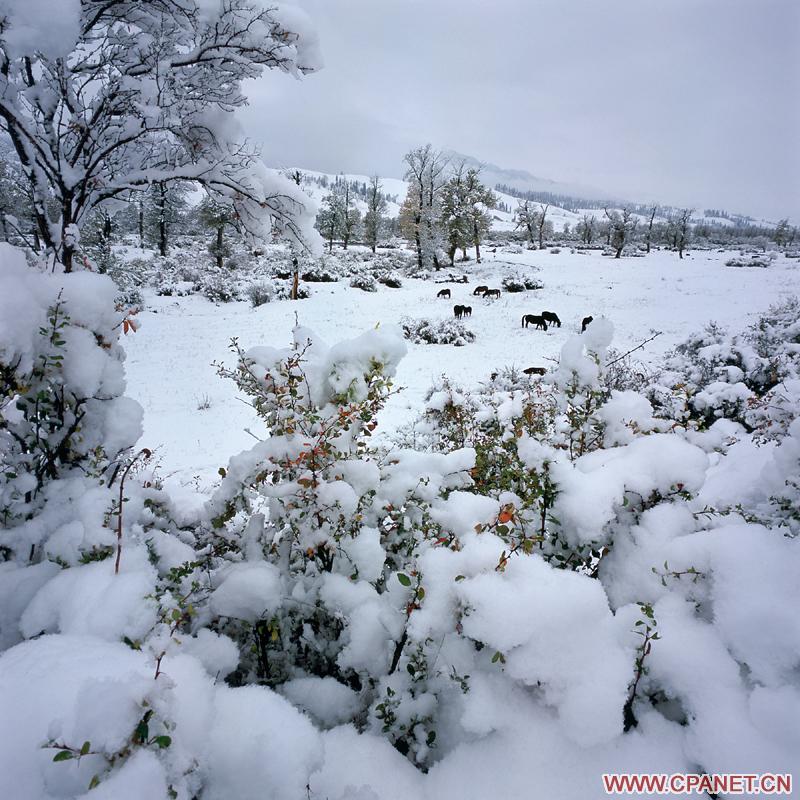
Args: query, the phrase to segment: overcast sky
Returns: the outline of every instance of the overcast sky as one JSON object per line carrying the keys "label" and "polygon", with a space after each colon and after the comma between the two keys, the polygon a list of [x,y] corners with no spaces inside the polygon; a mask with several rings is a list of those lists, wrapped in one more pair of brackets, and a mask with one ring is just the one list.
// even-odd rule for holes
{"label": "overcast sky", "polygon": [[300,81],[271,73],[249,87],[251,106],[241,114],[248,135],[263,143],[266,161],[274,165],[402,177],[402,155],[411,147],[428,142],[507,168],[524,169],[540,177],[592,186],[630,199],[719,208],[775,218],[787,215],[800,219],[800,0],[405,0],[297,0],[313,20],[320,36],[326,68]]}

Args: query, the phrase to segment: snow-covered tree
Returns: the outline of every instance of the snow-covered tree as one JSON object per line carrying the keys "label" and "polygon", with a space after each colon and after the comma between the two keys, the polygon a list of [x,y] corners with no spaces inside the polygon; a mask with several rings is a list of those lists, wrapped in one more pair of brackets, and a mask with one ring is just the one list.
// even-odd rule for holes
{"label": "snow-covered tree", "polygon": [[471,240],[471,219],[469,211],[469,202],[464,165],[460,164],[455,168],[454,173],[443,186],[441,194],[441,201],[440,222],[446,243],[446,249],[451,266],[454,262],[456,251],[461,248],[466,260],[466,250]]}
{"label": "snow-covered tree", "polygon": [[375,254],[378,241],[386,228],[386,219],[387,201],[381,190],[382,186],[379,177],[376,175],[371,177],[367,189],[367,210],[364,216],[364,238],[366,243]]}
{"label": "snow-covered tree", "polygon": [[668,222],[667,231],[667,235],[673,246],[678,252],[679,258],[683,259],[683,253],[689,242],[691,237],[691,217],[693,210],[686,208],[678,211],[672,214]]}
{"label": "snow-covered tree", "polygon": [[552,234],[552,225],[546,221],[546,215],[550,204],[535,204],[529,200],[519,200],[514,219],[516,228],[524,230],[526,234],[531,247],[538,242],[538,249],[544,249],[544,236]]}
{"label": "snow-covered tree", "polygon": [[201,203],[198,209],[199,220],[202,224],[214,232],[214,240],[209,246],[209,250],[216,260],[217,268],[221,270],[225,256],[230,254],[230,249],[224,238],[226,227],[236,228],[238,220],[234,206],[231,202],[225,202],[214,196],[207,196]]}
{"label": "snow-covered tree", "polygon": [[339,203],[340,215],[339,222],[343,248],[347,249],[349,244],[359,231],[361,223],[361,214],[355,204],[355,194],[350,181],[346,177],[334,186],[334,193],[339,194]]}
{"label": "snow-covered tree", "polygon": [[773,239],[779,247],[789,247],[794,241],[797,235],[797,227],[790,225],[788,218],[782,218],[776,225],[773,235]]}
{"label": "snow-covered tree", "polygon": [[448,162],[443,154],[429,144],[409,151],[404,157],[407,168],[404,178],[410,183],[404,206],[403,220],[405,229],[415,245],[419,269],[425,269],[432,267],[439,268],[438,253],[440,246],[441,233],[438,224],[442,191],[445,183],[445,173]]}
{"label": "snow-covered tree", "polygon": [[144,202],[144,215],[145,229],[151,242],[157,246],[160,256],[168,255],[171,236],[174,228],[180,225],[187,209],[187,197],[189,186],[184,182],[158,180],[153,183],[148,190]]}
{"label": "snow-covered tree", "polygon": [[608,221],[608,241],[615,251],[614,258],[620,258],[625,246],[630,240],[636,228],[638,221],[629,207],[625,207],[618,211],[605,208],[604,211]]}
{"label": "snow-covered tree", "polygon": [[595,216],[586,212],[581,219],[576,225],[576,233],[584,244],[591,245],[597,231],[597,221]]}
{"label": "snow-covered tree", "polygon": [[317,217],[316,226],[327,240],[331,251],[334,239],[340,239],[345,250],[352,239],[357,233],[361,224],[361,215],[355,204],[355,194],[352,185],[346,177],[341,177],[336,180],[329,193],[324,197]]}
{"label": "snow-covered tree", "polygon": [[655,204],[650,210],[647,227],[645,234],[646,252],[650,254],[653,234],[654,222],[655,217],[659,207]]}
{"label": "snow-covered tree", "polygon": [[76,0],[48,5],[46,14],[36,14],[40,6],[4,1],[0,7],[0,126],[8,135],[31,191],[37,228],[43,243],[70,272],[82,222],[92,209],[160,181],[193,180],[235,200],[243,225],[254,235],[264,235],[274,223],[291,236],[301,237],[311,229],[301,215],[304,197],[297,187],[265,170],[255,151],[238,141],[229,113],[246,102],[240,83],[259,76],[266,67],[300,75],[318,67],[316,42],[301,12],[273,7],[267,9],[247,0],[226,0],[217,4],[192,0]]}

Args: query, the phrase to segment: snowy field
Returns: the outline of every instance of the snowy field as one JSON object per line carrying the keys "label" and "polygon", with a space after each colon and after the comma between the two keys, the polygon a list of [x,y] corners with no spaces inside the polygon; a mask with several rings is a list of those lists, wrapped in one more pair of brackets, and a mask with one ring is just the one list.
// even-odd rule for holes
{"label": "snowy field", "polygon": [[[450,284],[452,299],[436,299],[439,284],[406,278],[400,290],[381,286],[376,294],[353,289],[346,282],[310,285],[313,297],[299,302],[278,301],[253,309],[247,301],[215,305],[201,296],[159,297],[149,293],[140,331],[126,338],[128,392],[145,407],[143,446],[157,448],[168,485],[208,488],[230,456],[253,444],[252,434],[261,437],[264,430],[233,384],[217,376],[212,362],[235,363],[227,347],[235,335],[245,349],[260,344],[288,346],[295,317],[332,344],[379,325],[397,324],[402,317],[441,319],[452,317],[453,304],[471,305],[474,311],[465,324],[477,335],[474,343],[464,346],[409,344],[409,354],[400,364],[395,384],[403,389],[384,410],[381,429],[384,435],[417,417],[427,388],[442,374],[467,387],[488,380],[492,371],[505,366],[551,366],[567,338],[579,330],[582,317],[606,315],[617,329],[613,346],[623,353],[659,330],[662,334],[635,354],[637,359],[650,363],[688,335],[713,320],[736,331],[744,329],[771,304],[791,294],[800,294],[800,264],[781,255],[768,269],[725,267],[732,252],[696,251],[682,261],[672,252],[656,251],[645,257],[614,260],[595,251],[584,253],[529,251],[514,255],[484,252],[485,263],[460,265],[469,276],[469,284]],[[498,301],[472,297],[472,289],[479,284],[499,287],[504,275],[531,271],[545,284],[541,291],[503,294]],[[563,325],[545,332],[520,326],[523,313],[557,312]]]}

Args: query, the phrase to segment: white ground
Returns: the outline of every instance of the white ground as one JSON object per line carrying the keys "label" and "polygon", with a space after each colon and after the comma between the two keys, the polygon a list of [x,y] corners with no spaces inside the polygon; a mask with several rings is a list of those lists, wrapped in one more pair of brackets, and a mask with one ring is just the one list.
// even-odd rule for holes
{"label": "white ground", "polygon": [[[385,433],[416,417],[431,381],[443,374],[469,387],[487,379],[499,366],[548,366],[585,315],[607,315],[616,327],[615,347],[624,352],[657,331],[663,333],[636,356],[651,361],[711,319],[739,331],[780,298],[800,292],[800,263],[780,257],[769,269],[724,267],[731,253],[695,252],[681,262],[675,254],[661,251],[647,257],[615,260],[598,254],[571,254],[567,248],[559,254],[533,250],[516,255],[486,253],[484,265],[465,264],[469,285],[451,284],[452,300],[436,300],[437,284],[407,279],[401,289],[380,288],[374,295],[349,287],[346,281],[335,284],[313,284],[310,300],[274,302],[253,310],[247,302],[216,305],[199,296],[177,298],[148,296],[140,331],[126,338],[129,393],[145,408],[145,432],[141,445],[158,449],[170,486],[209,487],[230,456],[253,444],[245,428],[262,437],[264,428],[230,382],[217,377],[211,361],[235,362],[226,347],[235,335],[245,349],[258,344],[288,345],[295,316],[331,344],[379,324],[395,324],[404,316],[439,319],[451,316],[455,302],[473,306],[473,315],[465,324],[476,333],[476,341],[466,347],[409,345],[409,354],[399,367],[396,384],[405,388],[384,411],[381,428]],[[540,266],[535,276],[546,284],[542,291],[502,295],[500,301],[472,298],[472,289],[480,283],[498,287],[504,274]],[[544,332],[521,327],[522,314],[556,311],[564,326]]]}

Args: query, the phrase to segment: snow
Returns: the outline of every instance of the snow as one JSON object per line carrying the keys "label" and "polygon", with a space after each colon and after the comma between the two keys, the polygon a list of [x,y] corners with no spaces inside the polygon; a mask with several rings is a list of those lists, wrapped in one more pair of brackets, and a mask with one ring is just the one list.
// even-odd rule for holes
{"label": "snow", "polygon": [[0,17],[8,18],[10,25],[8,33],[4,33],[4,38],[9,46],[9,56],[14,57],[40,52],[52,58],[64,57],[74,48],[80,34],[81,12],[81,0],[61,0],[55,5],[49,0],[27,0],[21,3],[16,0],[0,0]]}
{"label": "snow", "polygon": [[272,613],[280,606],[282,592],[280,572],[274,565],[261,561],[232,564],[222,575],[220,581],[211,596],[211,610],[216,614],[252,622]]}
{"label": "snow", "polygon": [[[227,360],[227,337],[239,336],[262,389],[271,384],[263,375],[306,344],[305,377],[292,402],[308,402],[319,425],[338,409],[365,402],[376,369],[400,387],[379,416],[382,445],[423,408],[425,392],[443,372],[461,386],[432,394],[429,411],[471,407],[470,392],[500,366],[562,363],[533,385],[549,392],[577,378],[581,391],[593,391],[609,346],[624,350],[663,329],[639,354],[650,363],[705,322],[709,304],[738,331],[800,279],[784,258],[754,278],[722,272],[725,254],[705,255],[690,266],[663,252],[631,261],[526,251],[470,266],[470,285],[453,285],[454,298],[470,297],[473,283],[499,284],[506,273],[538,267],[544,290],[473,301],[476,342],[461,348],[405,343],[395,323],[403,313],[449,319],[433,282],[405,278],[403,288],[358,294],[343,283],[318,286],[306,302],[274,301],[261,308],[149,296],[141,330],[125,339],[132,396],[124,397],[123,361],[93,339],[99,330],[115,348],[119,316],[108,313],[108,280],[43,274],[25,267],[12,252],[0,281],[13,289],[13,325],[0,329],[3,358],[35,360],[39,345],[31,329],[62,287],[71,315],[63,373],[69,386],[98,395],[98,442],[125,443],[140,422],[138,399],[146,410],[144,445],[158,447],[161,463],[132,474],[125,486],[124,519],[113,511],[119,484],[73,472],[45,484],[37,512],[16,522],[2,541],[16,561],[0,564],[0,648],[0,742],[0,795],[35,800],[54,797],[259,798],[530,797],[600,797],[600,774],[611,771],[787,771],[795,764],[800,658],[798,539],[748,520],[737,502],[759,511],[790,486],[800,454],[800,423],[790,418],[795,389],[789,379],[770,439],[754,440],[739,422],[721,419],[703,431],[672,429],[645,397],[616,389],[593,417],[603,428],[595,450],[572,458],[557,442],[507,430],[529,470],[548,468],[558,492],[549,510],[564,548],[591,554],[582,573],[560,568],[545,549],[510,553],[532,512],[512,490],[481,496],[473,483],[480,446],[431,452],[402,448],[361,457],[349,431],[334,443],[341,455],[302,496],[296,477],[275,483],[255,476],[277,457],[292,461],[308,443],[295,430],[269,433],[209,362]],[[268,657],[288,666],[272,690],[253,677],[254,623],[278,624]],[[642,614],[652,606],[653,639],[634,704],[637,727],[623,730],[641,639]],[[209,529],[209,510],[234,498],[238,481],[258,504],[226,527]],[[507,426],[522,413],[525,394],[516,388],[497,397],[496,422]],[[519,315],[554,308],[565,324],[545,332],[519,328]],[[741,392],[738,368],[729,368],[708,398]],[[95,559],[116,546],[116,521],[123,521],[121,571],[115,575],[113,558]],[[53,754],[86,743],[88,752],[60,763]],[[292,648],[313,648],[318,661],[292,662]],[[220,492],[205,505],[222,465],[228,469]],[[294,505],[293,495],[314,498],[314,515]],[[327,566],[313,556],[317,543],[334,554]],[[211,408],[197,409],[196,392],[212,395]],[[580,335],[580,321],[589,312],[596,320]],[[133,742],[146,716],[147,741]],[[712,344],[712,365],[726,348]],[[409,750],[407,757],[391,746],[390,737]],[[506,507],[518,514],[501,528]]]}
{"label": "snow", "polygon": [[[467,297],[474,310],[466,325],[476,333],[476,342],[463,347],[407,344],[409,354],[400,361],[394,381],[403,390],[390,399],[375,434],[388,434],[414,419],[422,405],[425,392],[443,373],[466,388],[488,380],[491,373],[503,365],[522,367],[551,364],[569,338],[579,331],[583,316],[606,316],[614,325],[614,347],[623,353],[659,330],[663,333],[633,356],[646,362],[659,356],[711,319],[740,331],[771,304],[788,293],[800,294],[800,275],[790,259],[779,259],[769,271],[741,270],[732,279],[724,264],[726,253],[699,252],[681,261],[671,252],[655,251],[645,258],[613,260],[596,253],[572,254],[565,247],[559,255],[543,251],[486,254],[484,265],[467,264],[470,284],[452,287],[454,304]],[[146,408],[143,445],[157,449],[170,484],[209,486],[230,455],[251,445],[253,436],[265,435],[251,408],[238,401],[235,387],[217,376],[211,362],[232,363],[227,347],[234,335],[247,347],[268,343],[278,349],[289,343],[296,311],[302,324],[310,325],[324,341],[359,336],[363,331],[396,323],[409,312],[435,320],[452,318],[452,305],[435,298],[437,287],[428,281],[405,279],[402,288],[368,293],[354,291],[342,283],[312,285],[312,298],[298,302],[276,301],[254,309],[244,302],[216,305],[199,296],[180,298],[147,296],[142,329],[126,338],[128,393]],[[477,284],[499,284],[500,277],[525,267],[538,266],[544,290],[502,295],[500,301],[472,300],[471,291]],[[545,332],[519,328],[522,313],[538,313],[545,308],[557,311],[564,325]],[[211,408],[198,410],[199,400],[207,394]],[[161,376],[170,375],[170,391],[164,391]]]}

